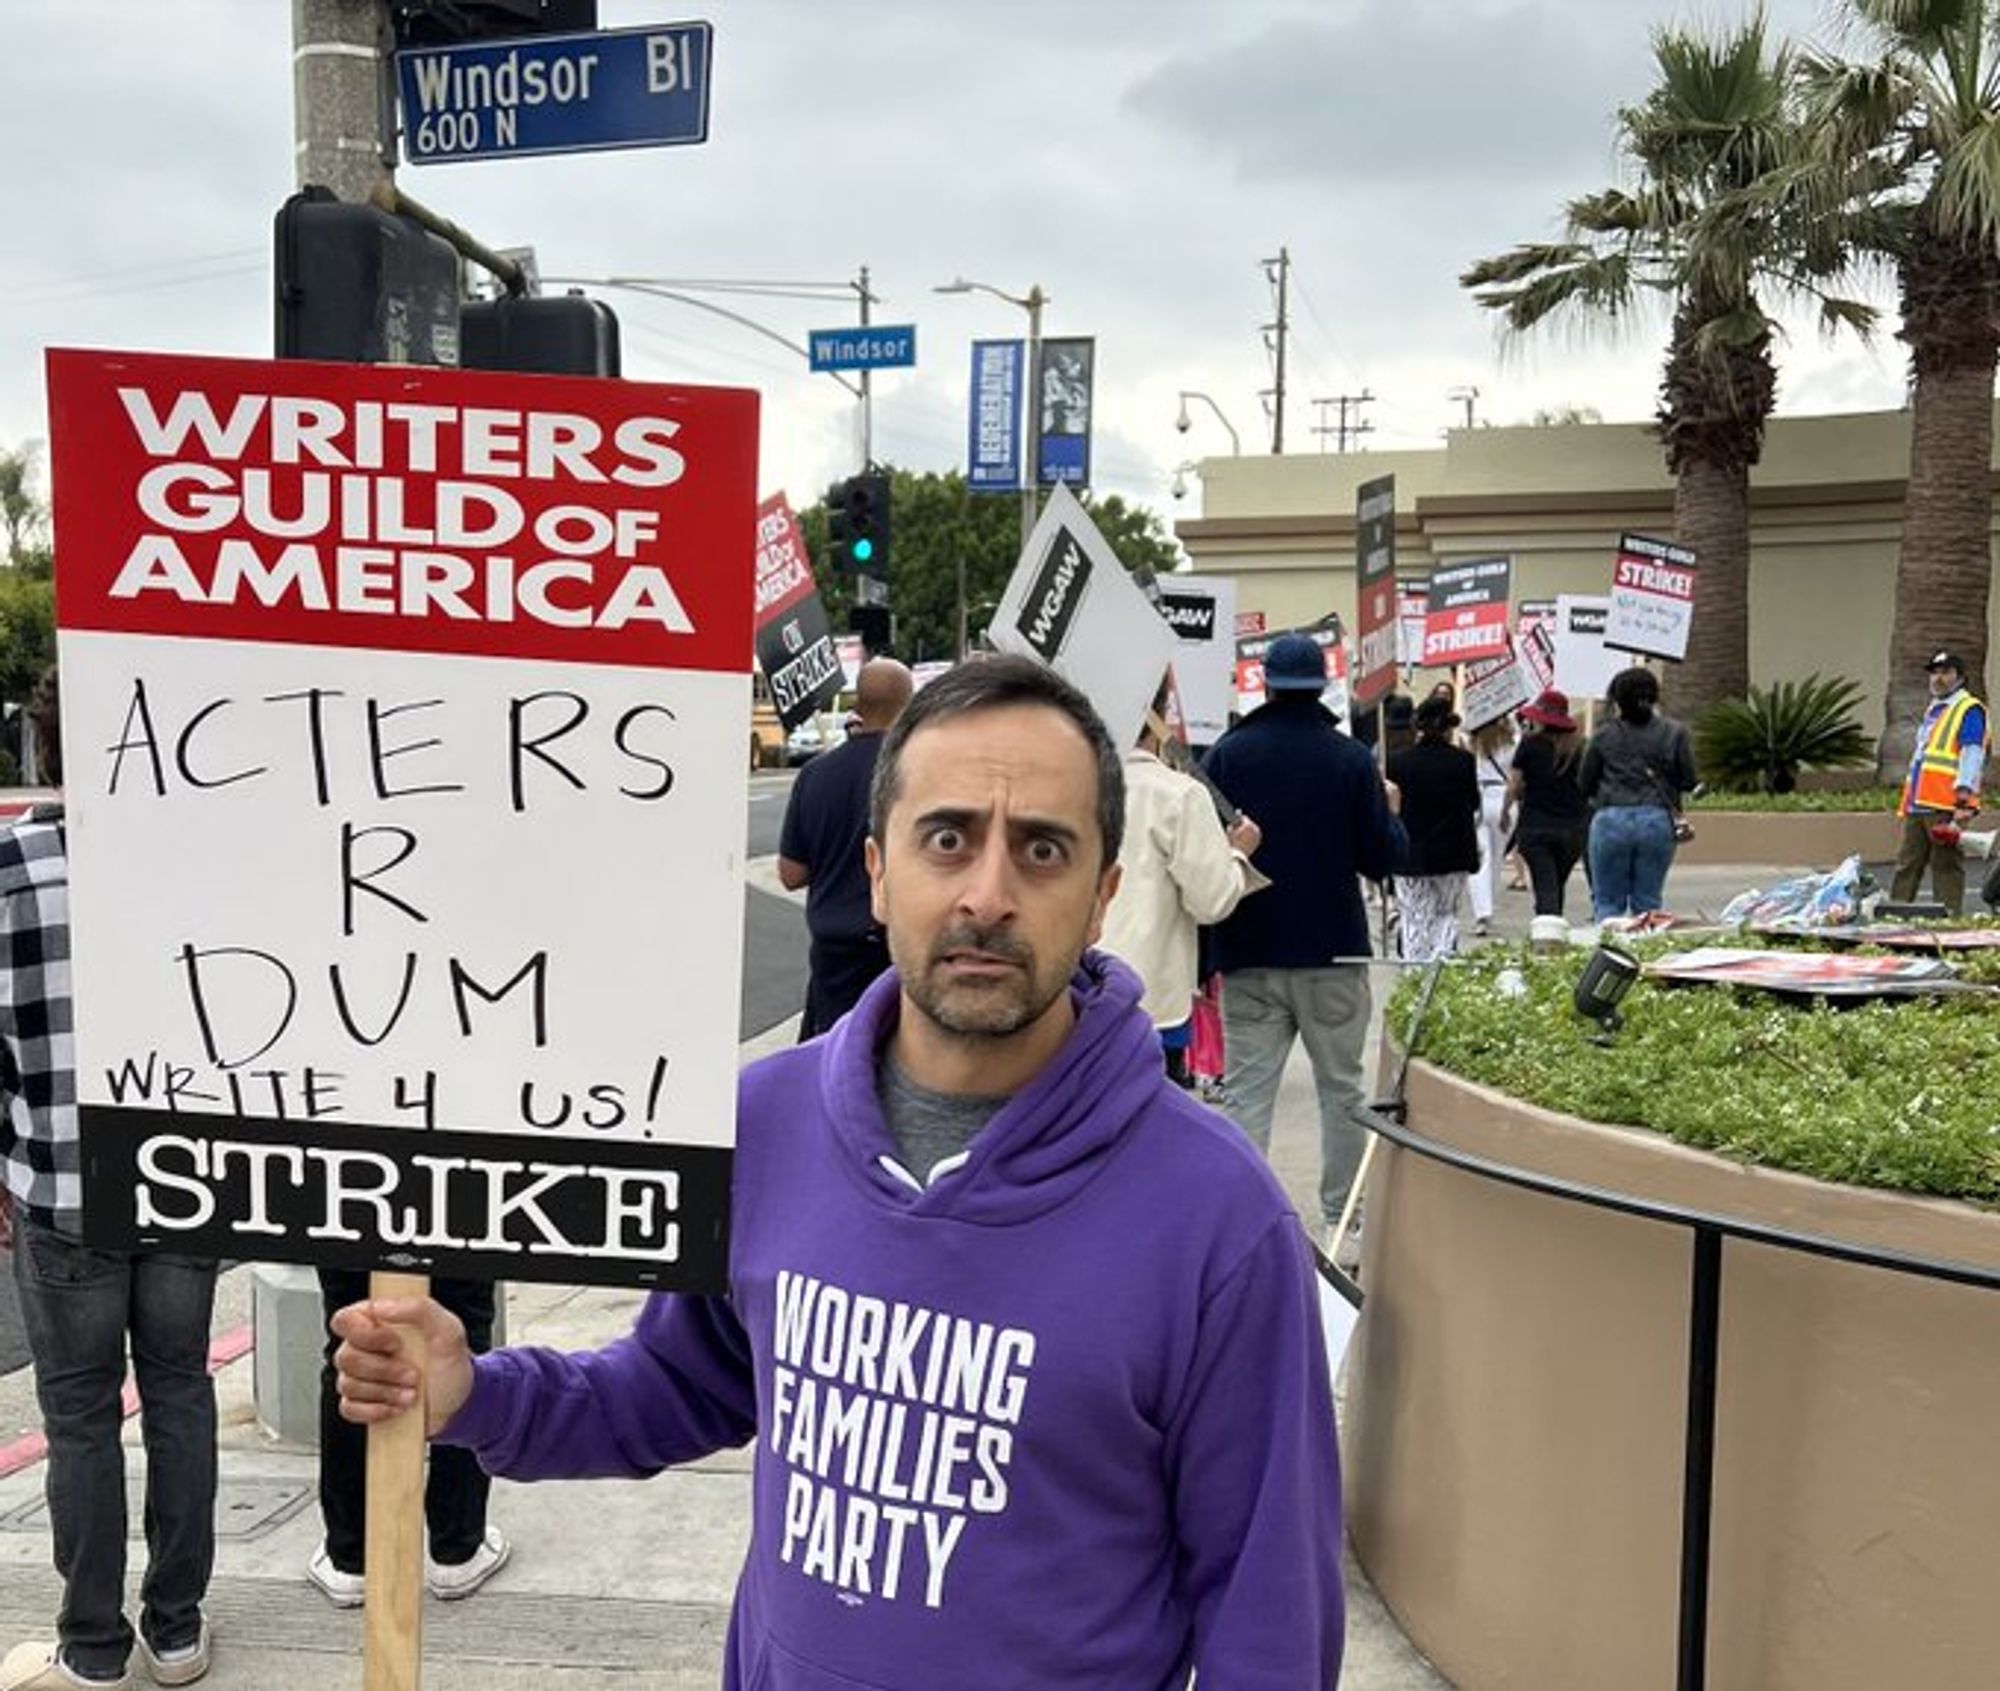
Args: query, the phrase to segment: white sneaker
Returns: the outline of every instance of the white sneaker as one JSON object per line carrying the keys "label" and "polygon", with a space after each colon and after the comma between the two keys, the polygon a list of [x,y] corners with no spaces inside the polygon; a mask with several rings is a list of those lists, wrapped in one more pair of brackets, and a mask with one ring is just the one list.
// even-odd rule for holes
{"label": "white sneaker", "polygon": [[498,1528],[488,1525],[479,1549],[464,1563],[441,1564],[426,1556],[426,1584],[432,1595],[442,1601],[455,1601],[470,1597],[506,1564],[511,1554],[511,1543]]}
{"label": "white sneaker", "polygon": [[366,1582],[364,1574],[345,1572],[332,1563],[326,1544],[322,1541],[310,1560],[306,1571],[308,1579],[335,1608],[348,1609],[363,1606],[366,1594]]}
{"label": "white sneaker", "polygon": [[0,1662],[0,1691],[76,1691],[80,1688],[99,1688],[103,1691],[131,1691],[133,1683],[128,1672],[111,1679],[90,1679],[76,1672],[65,1663],[56,1644],[31,1642],[15,1646]]}
{"label": "white sneaker", "polygon": [[156,1651],[141,1633],[138,1642],[141,1656],[149,1674],[156,1684],[163,1687],[179,1687],[193,1684],[208,1673],[212,1663],[210,1625],[203,1613],[197,1638],[190,1644],[170,1650]]}

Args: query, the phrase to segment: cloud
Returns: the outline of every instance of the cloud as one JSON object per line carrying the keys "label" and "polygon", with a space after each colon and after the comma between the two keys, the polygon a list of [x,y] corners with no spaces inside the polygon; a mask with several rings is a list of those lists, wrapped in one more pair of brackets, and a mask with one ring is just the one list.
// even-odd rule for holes
{"label": "cloud", "polygon": [[1123,95],[1127,108],[1245,180],[1429,190],[1608,169],[1614,88],[1632,89],[1643,70],[1644,29],[1615,30],[1545,3],[1482,10],[1474,5],[1374,0],[1339,17],[1282,18],[1229,45],[1176,54],[1137,80]]}

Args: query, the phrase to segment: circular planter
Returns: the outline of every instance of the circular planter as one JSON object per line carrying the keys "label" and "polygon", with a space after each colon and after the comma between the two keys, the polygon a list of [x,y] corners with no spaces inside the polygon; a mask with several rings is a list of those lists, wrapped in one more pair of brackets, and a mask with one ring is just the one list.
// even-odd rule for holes
{"label": "circular planter", "polygon": [[[1350,1350],[1343,1430],[1349,1525],[1361,1563],[1412,1639],[1462,1691],[1669,1691],[1675,1684],[1692,1244],[1690,1229],[1522,1190],[1384,1143],[1368,1187],[1363,1316]],[[1707,1684],[1714,1691],[1988,1691],[2000,1670],[2000,1473],[1993,1411],[2000,1402],[2000,1293],[1733,1240],[1723,1250]],[[1560,1117],[1416,1062],[1408,1086],[1410,1130],[1466,1153],[1556,1179],[1745,1222],[2000,1272],[2000,1217],[1967,1205],[1836,1186],[1714,1158],[1651,1134]]]}

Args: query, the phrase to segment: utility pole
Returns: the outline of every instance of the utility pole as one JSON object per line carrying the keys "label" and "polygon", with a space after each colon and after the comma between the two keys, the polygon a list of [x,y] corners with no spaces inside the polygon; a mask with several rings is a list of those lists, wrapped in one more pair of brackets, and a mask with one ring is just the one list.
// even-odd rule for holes
{"label": "utility pole", "polygon": [[1462,403],[1465,409],[1465,418],[1463,427],[1469,430],[1476,426],[1475,407],[1481,392],[1477,386],[1462,386],[1449,390],[1447,397],[1454,402]]}
{"label": "utility pole", "polygon": [[1274,356],[1274,382],[1272,390],[1272,454],[1283,453],[1286,386],[1286,354],[1289,329],[1288,298],[1289,248],[1282,245],[1276,258],[1263,260],[1267,280],[1275,289],[1275,322],[1264,326],[1267,348]]}
{"label": "utility pole", "polygon": [[1318,410],[1317,420],[1313,426],[1312,432],[1321,442],[1323,451],[1325,438],[1336,433],[1335,427],[1326,421],[1328,408],[1335,404],[1334,398],[1315,396],[1311,402]]}
{"label": "utility pole", "polygon": [[[386,14],[378,0],[292,0],[295,186],[325,186],[343,203],[368,204],[378,186],[392,183],[392,155],[386,140],[394,131],[384,115],[385,84],[381,71]],[[282,1438],[309,1443],[317,1437],[320,1352],[325,1330],[318,1279],[311,1269],[295,1264],[260,1263],[253,1266],[252,1307],[256,1346],[255,1400],[259,1419]]]}
{"label": "utility pole", "polygon": [[329,188],[341,202],[367,204],[380,184],[393,185],[393,120],[388,114],[389,87],[383,71],[388,20],[379,0],[293,0],[295,147],[295,186],[315,184]]}
{"label": "utility pole", "polygon": [[1322,422],[1314,431],[1320,435],[1333,434],[1336,438],[1336,451],[1346,453],[1350,437],[1358,444],[1361,438],[1373,430],[1374,425],[1363,419],[1362,408],[1374,402],[1375,395],[1365,389],[1357,394],[1343,394],[1314,400],[1315,404],[1323,408],[1329,406],[1337,407],[1338,421],[1330,427]]}

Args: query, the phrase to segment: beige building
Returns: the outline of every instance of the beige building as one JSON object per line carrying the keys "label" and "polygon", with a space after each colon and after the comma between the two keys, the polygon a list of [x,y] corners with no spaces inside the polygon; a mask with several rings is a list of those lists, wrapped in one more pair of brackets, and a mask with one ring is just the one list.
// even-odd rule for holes
{"label": "beige building", "polygon": [[[1398,576],[1421,577],[1437,564],[1497,553],[1513,556],[1515,601],[1608,590],[1616,537],[1626,530],[1672,539],[1672,488],[1659,444],[1642,424],[1456,429],[1438,450],[1333,455],[1235,456],[1202,460],[1203,515],[1174,525],[1196,572],[1235,577],[1240,611],[1263,611],[1271,629],[1306,624],[1334,609],[1352,629],[1355,609],[1354,510],[1357,484],[1391,473],[1396,479]],[[1870,700],[1883,696],[1900,514],[1908,463],[1909,414],[1892,412],[1774,419],[1752,479],[1751,670],[1760,684],[1818,673],[1857,680]]]}

